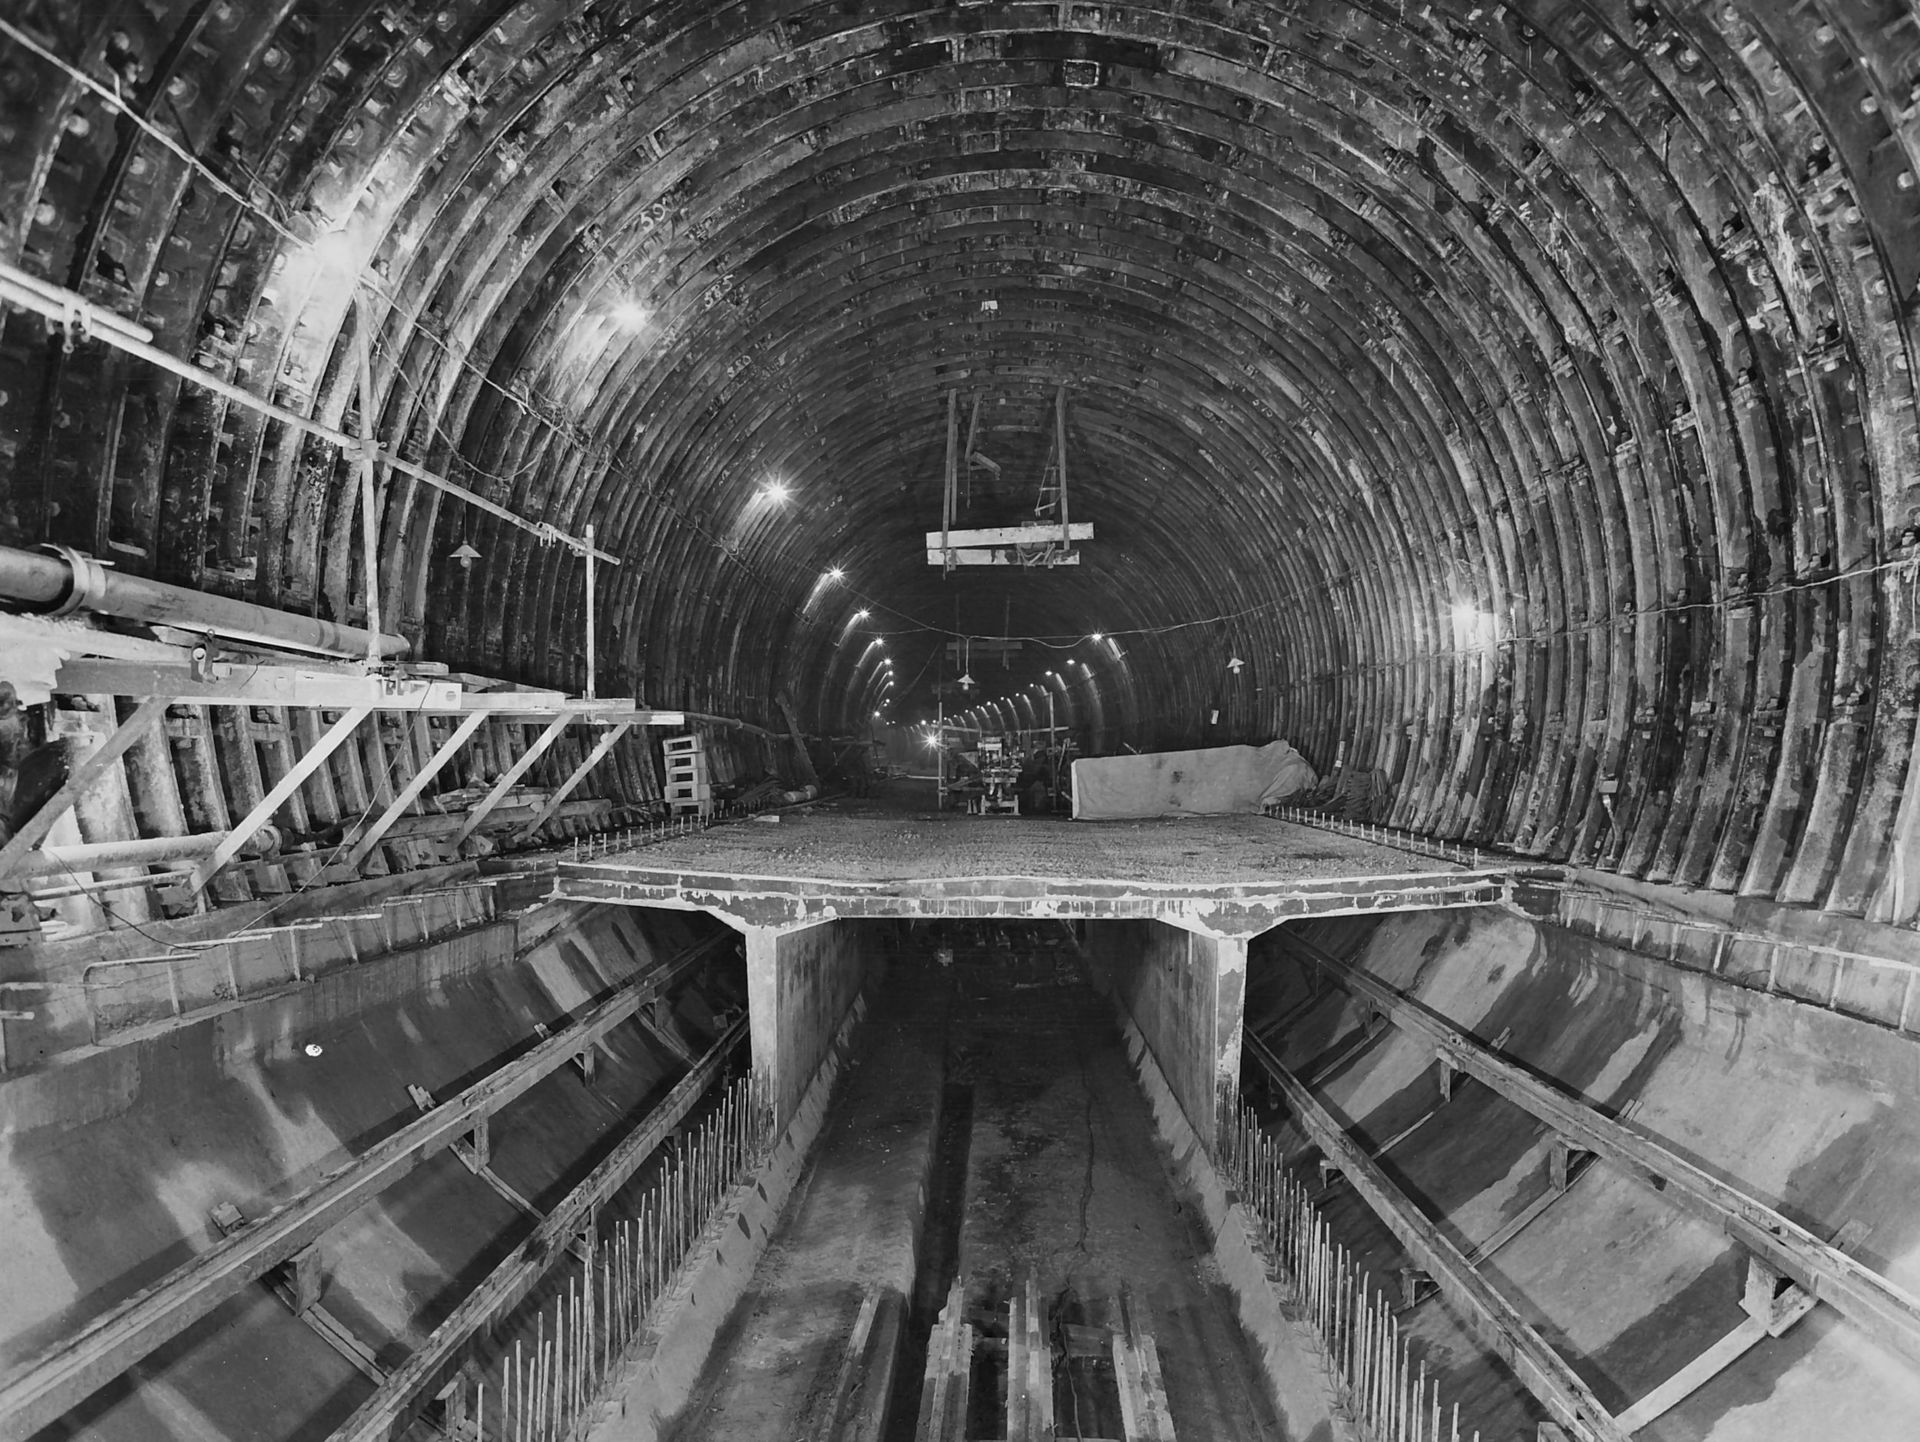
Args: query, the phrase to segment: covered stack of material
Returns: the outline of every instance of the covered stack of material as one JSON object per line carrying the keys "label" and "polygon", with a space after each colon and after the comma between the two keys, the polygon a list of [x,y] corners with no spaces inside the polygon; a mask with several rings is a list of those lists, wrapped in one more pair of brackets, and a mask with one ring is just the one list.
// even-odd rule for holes
{"label": "covered stack of material", "polygon": [[1247,745],[1075,760],[1073,770],[1073,817],[1089,820],[1259,812],[1262,808],[1313,788],[1318,776],[1300,754],[1284,740],[1257,747]]}

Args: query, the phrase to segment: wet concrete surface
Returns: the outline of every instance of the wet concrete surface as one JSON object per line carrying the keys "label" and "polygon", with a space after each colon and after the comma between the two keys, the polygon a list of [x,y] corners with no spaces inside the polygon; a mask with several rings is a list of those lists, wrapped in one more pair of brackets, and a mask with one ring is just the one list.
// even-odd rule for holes
{"label": "wet concrete surface", "polygon": [[1278,884],[1457,871],[1444,862],[1336,834],[1255,815],[1080,823],[1051,817],[976,816],[933,810],[930,796],[827,803],[759,820],[721,826],[603,858],[608,863],[699,874],[860,882],[1008,877],[1182,885]]}
{"label": "wet concrete surface", "polygon": [[[921,1263],[904,1288],[913,1299],[890,1436],[909,1436],[924,1353],[911,1340],[955,1271],[966,1278],[969,1308],[985,1332],[1004,1331],[1005,1300],[1031,1273],[1048,1305],[1050,1323],[1106,1324],[1124,1286],[1157,1340],[1173,1422],[1183,1442],[1283,1442],[1258,1363],[1235,1318],[1233,1301],[1212,1269],[1197,1219],[1176,1195],[1147,1104],[1130,1073],[1111,1010],[1090,988],[1071,946],[1030,946],[1038,927],[1013,932],[984,927],[920,929],[923,952],[898,959],[875,1003],[866,1056],[835,1099],[832,1124],[742,1306],[719,1339],[693,1403],[670,1435],[678,1442],[741,1442],[807,1434],[828,1392],[866,1283],[897,1274],[903,1246]],[[1082,1436],[1117,1436],[1101,1379],[1076,1365],[1074,1388],[1056,1367],[1057,1434],[1074,1438],[1076,1399]],[[934,1185],[921,1246],[907,1210],[923,1177]],[[933,963],[932,948],[943,935],[959,941],[950,971]],[[990,1408],[977,1411],[972,1436],[995,1436]],[[966,1114],[964,1139],[939,1124]]]}

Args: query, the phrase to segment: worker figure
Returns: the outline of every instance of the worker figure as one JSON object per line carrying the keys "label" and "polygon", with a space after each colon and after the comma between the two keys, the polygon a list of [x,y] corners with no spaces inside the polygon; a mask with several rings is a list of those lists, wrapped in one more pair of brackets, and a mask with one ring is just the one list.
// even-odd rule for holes
{"label": "worker figure", "polygon": [[1043,759],[1037,754],[1029,757],[1023,766],[1017,782],[1017,791],[1021,799],[1022,815],[1045,815],[1049,808],[1050,791]]}

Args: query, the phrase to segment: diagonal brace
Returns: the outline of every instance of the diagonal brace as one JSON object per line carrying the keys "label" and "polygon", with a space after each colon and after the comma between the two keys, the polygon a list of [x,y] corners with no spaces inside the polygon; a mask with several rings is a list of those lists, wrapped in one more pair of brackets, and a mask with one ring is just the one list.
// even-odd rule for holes
{"label": "diagonal brace", "polygon": [[371,705],[355,706],[344,712],[307,752],[300,757],[244,819],[237,823],[217,849],[196,867],[188,888],[190,895],[202,891],[213,876],[235,857],[246,843],[327,759],[373,711]]}
{"label": "diagonal brace", "polygon": [[164,697],[152,697],[143,702],[102,745],[89,754],[61,787],[0,849],[0,882],[13,873],[30,850],[43,840],[60,818],[162,716],[169,701]]}
{"label": "diagonal brace", "polygon": [[579,713],[564,711],[555,717],[530,747],[502,774],[484,799],[468,813],[467,818],[449,841],[449,850],[455,850],[470,837],[526,773],[571,723],[578,718]]}
{"label": "diagonal brace", "polygon": [[347,874],[356,873],[395,822],[403,815],[435,777],[489,718],[489,712],[476,712],[467,716],[380,816],[357,841],[341,866]]}
{"label": "diagonal brace", "polygon": [[554,791],[540,811],[514,838],[518,841],[524,841],[535,835],[567,797],[632,727],[632,723],[621,723],[612,727],[562,785]]}

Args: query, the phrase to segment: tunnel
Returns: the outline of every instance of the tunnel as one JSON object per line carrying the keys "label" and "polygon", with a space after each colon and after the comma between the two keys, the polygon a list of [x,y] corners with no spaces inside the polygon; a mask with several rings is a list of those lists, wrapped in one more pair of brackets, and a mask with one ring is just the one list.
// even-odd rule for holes
{"label": "tunnel", "polygon": [[932,1442],[1904,1439],[1920,1406],[1920,764],[1920,409],[1920,16],[1897,0],[212,0],[0,0],[0,1439]]}

